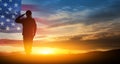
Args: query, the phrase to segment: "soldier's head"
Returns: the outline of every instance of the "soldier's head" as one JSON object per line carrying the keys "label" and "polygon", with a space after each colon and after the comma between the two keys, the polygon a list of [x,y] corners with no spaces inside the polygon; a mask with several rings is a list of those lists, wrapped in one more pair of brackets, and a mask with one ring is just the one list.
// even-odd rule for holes
{"label": "soldier's head", "polygon": [[29,10],[26,11],[26,16],[29,17],[33,16],[32,15],[32,12]]}

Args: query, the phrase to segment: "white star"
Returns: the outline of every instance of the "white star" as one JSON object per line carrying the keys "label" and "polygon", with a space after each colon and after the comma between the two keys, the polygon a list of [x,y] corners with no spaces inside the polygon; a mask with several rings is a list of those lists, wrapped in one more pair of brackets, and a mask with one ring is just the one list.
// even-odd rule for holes
{"label": "white star", "polygon": [[17,12],[13,12],[16,14],[17,16]]}
{"label": "white star", "polygon": [[16,3],[13,5],[16,7],[19,5]]}
{"label": "white star", "polygon": [[10,13],[6,11],[5,13],[8,14]]}
{"label": "white star", "polygon": [[6,19],[7,22],[10,22],[10,19]]}
{"label": "white star", "polygon": [[10,11],[13,9],[10,7],[7,9]]}
{"label": "white star", "polygon": [[13,20],[15,17],[15,15],[12,15]]}
{"label": "white star", "polygon": [[9,2],[12,2],[12,0],[9,0]]}
{"label": "white star", "polygon": [[5,8],[8,4],[6,3],[4,3]]}
{"label": "white star", "polygon": [[10,29],[7,25],[6,30],[10,30]]}
{"label": "white star", "polygon": [[1,22],[0,25],[3,26],[4,26],[4,22]]}
{"label": "white star", "polygon": [[15,26],[15,23],[11,23],[12,26]]}
{"label": "white star", "polygon": [[5,18],[5,16],[3,15],[1,15],[1,18]]}
{"label": "white star", "polygon": [[18,27],[17,26],[17,30],[20,30],[22,28]]}
{"label": "white star", "polygon": [[3,9],[1,8],[0,8],[1,11]]}

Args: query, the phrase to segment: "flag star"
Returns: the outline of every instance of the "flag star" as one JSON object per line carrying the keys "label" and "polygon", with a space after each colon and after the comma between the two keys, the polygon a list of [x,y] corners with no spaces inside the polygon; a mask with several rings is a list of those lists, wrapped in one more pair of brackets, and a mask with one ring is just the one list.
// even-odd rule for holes
{"label": "flag star", "polygon": [[12,15],[13,20],[15,17],[15,15]]}
{"label": "flag star", "polygon": [[6,30],[10,30],[10,27],[8,26],[7,25]]}
{"label": "flag star", "polygon": [[13,9],[10,7],[7,9],[10,11]]}
{"label": "flag star", "polygon": [[5,18],[5,16],[3,15],[1,15],[1,18]]}
{"label": "flag star", "polygon": [[17,26],[17,30],[20,30],[22,28],[18,27]]}
{"label": "flag star", "polygon": [[7,22],[10,22],[10,19],[6,19]]}
{"label": "flag star", "polygon": [[15,26],[15,23],[11,23],[12,26]]}
{"label": "flag star", "polygon": [[1,11],[3,9],[1,8],[0,8]]}
{"label": "flag star", "polygon": [[13,5],[16,7],[18,7],[18,4],[16,3]]}
{"label": "flag star", "polygon": [[4,26],[4,22],[1,22],[0,25],[3,26]]}
{"label": "flag star", "polygon": [[5,8],[8,4],[6,3],[4,3]]}
{"label": "flag star", "polygon": [[16,16],[20,15],[21,7],[19,5],[23,4],[22,3],[21,4],[22,0],[0,0],[0,33],[2,29],[2,32],[8,32],[6,33],[11,32],[17,32],[22,29],[21,26],[18,25],[17,27],[16,23],[14,22],[16,17]]}
{"label": "flag star", "polygon": [[9,0],[9,2],[12,2],[12,0]]}
{"label": "flag star", "polygon": [[5,13],[8,14],[10,13],[6,11]]}
{"label": "flag star", "polygon": [[16,14],[17,16],[17,12],[13,12]]}

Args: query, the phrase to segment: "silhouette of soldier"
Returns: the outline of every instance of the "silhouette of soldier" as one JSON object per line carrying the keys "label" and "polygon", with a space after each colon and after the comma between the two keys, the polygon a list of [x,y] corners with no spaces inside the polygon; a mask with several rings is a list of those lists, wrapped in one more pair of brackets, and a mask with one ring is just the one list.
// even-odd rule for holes
{"label": "silhouette of soldier", "polygon": [[[32,13],[29,9],[28,11],[25,12],[27,13],[20,15],[20,16],[16,18],[15,22],[17,23],[21,23],[23,27],[23,33],[22,31],[24,45],[25,50],[26,54],[30,54],[32,50],[33,39],[35,35],[36,31],[36,24],[34,18],[32,18]],[[22,17],[26,14],[26,18]]]}

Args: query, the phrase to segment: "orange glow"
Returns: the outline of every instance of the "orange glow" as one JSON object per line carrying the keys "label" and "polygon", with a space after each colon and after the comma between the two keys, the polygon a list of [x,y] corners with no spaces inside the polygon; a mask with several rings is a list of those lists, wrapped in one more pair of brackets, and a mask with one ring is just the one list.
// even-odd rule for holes
{"label": "orange glow", "polygon": [[[33,47],[32,50],[31,54],[35,54],[39,55],[37,54],[42,55],[46,55],[55,54],[53,55],[60,54],[75,54],[86,53],[92,51],[96,51],[94,50],[82,50],[68,49],[57,48],[47,47]],[[11,53],[14,52],[18,52],[25,53],[24,50],[24,48],[22,47],[8,46],[0,46],[1,50],[0,48],[0,52],[7,52]],[[98,51],[105,51],[108,49],[95,49]]]}
{"label": "orange glow", "polygon": [[[59,48],[45,47],[33,47],[32,49],[32,53],[30,54],[73,54],[86,53],[88,51],[82,50],[72,50]],[[0,46],[1,50],[0,48],[0,52],[10,52],[8,53],[15,52],[19,52],[24,53],[24,48],[22,47],[8,46]]]}
{"label": "orange glow", "polygon": [[73,54],[86,53],[86,51],[80,50],[72,50],[66,49],[56,48],[44,47],[39,48],[41,47],[33,47],[32,52],[32,54]]}
{"label": "orange glow", "polygon": [[33,54],[54,54],[55,52],[53,49],[49,48],[35,48],[37,47],[33,48],[32,53]]}
{"label": "orange glow", "polygon": [[[60,50],[56,48],[43,47],[42,48],[36,47],[35,46],[32,50],[32,54],[57,54],[62,50]],[[58,51],[59,51],[59,52],[58,53]]]}

